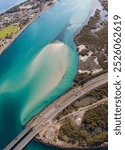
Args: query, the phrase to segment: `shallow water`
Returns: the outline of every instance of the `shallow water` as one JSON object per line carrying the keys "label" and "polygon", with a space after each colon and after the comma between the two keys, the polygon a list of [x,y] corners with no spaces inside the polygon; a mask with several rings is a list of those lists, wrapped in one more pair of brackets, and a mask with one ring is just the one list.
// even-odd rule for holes
{"label": "shallow water", "polygon": [[[78,64],[78,57],[75,45],[73,41],[73,37],[77,30],[86,22],[93,11],[94,0],[61,0],[56,3],[56,5],[50,8],[46,11],[27,28],[25,30],[11,45],[0,57],[0,142],[0,150],[17,135],[23,129],[23,125],[31,118],[56,98],[62,94],[70,88],[77,72]],[[35,150],[39,149],[46,150],[50,150],[54,148],[42,145],[37,142],[32,141],[26,148],[28,150]],[[63,47],[55,49],[56,44],[60,41]],[[50,45],[55,42],[54,46]],[[60,73],[60,67],[62,67],[61,71]]]}

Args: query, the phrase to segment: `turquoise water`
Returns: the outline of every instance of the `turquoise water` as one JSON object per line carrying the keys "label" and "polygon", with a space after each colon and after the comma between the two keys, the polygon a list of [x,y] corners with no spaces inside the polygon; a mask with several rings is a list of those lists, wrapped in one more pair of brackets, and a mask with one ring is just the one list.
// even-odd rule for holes
{"label": "turquoise water", "polygon": [[[27,121],[41,110],[56,98],[62,94],[70,88],[77,72],[78,64],[78,57],[75,45],[73,41],[74,35],[79,28],[87,21],[93,10],[93,0],[59,0],[56,5],[50,8],[46,11],[27,28],[25,30],[6,50],[0,57],[0,150],[13,139],[22,130],[24,125]],[[25,148],[28,150],[48,150],[55,149],[40,144],[37,142],[33,141]],[[65,46],[56,53],[55,52],[55,48],[50,48],[52,55],[48,55],[50,54],[48,50],[47,51],[45,46],[49,46],[51,42],[57,44],[59,41],[64,43],[62,44]],[[59,74],[60,67],[62,67],[62,72],[63,73]],[[66,48],[64,53],[64,47]]]}

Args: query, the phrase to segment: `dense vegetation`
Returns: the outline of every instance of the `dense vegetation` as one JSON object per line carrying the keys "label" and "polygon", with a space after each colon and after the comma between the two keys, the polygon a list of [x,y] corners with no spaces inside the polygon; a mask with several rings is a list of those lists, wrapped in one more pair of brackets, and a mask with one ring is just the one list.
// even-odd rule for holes
{"label": "dense vegetation", "polygon": [[107,104],[102,104],[98,106],[97,107],[87,111],[84,115],[83,118],[82,123],[80,128],[78,127],[70,120],[65,121],[63,125],[61,127],[59,131],[59,132],[58,136],[59,140],[69,143],[76,144],[78,144],[78,146],[87,147],[99,146],[105,142],[107,142],[108,138],[108,117],[107,119],[108,113],[108,108]]}
{"label": "dense vegetation", "polygon": [[[77,46],[81,45],[81,44],[85,45],[86,49],[83,50],[78,54],[83,56],[88,55],[88,52],[91,51],[93,52],[92,57],[97,57],[100,67],[104,70],[100,73],[107,72],[108,68],[108,23],[106,20],[104,21],[101,20],[100,12],[101,11],[97,9],[94,16],[92,17],[90,17],[90,19],[87,25],[84,26],[81,31],[77,35],[75,38],[75,42]],[[85,83],[87,81],[93,77],[93,76],[92,72],[88,73],[78,73],[74,81],[74,86],[80,85]],[[107,0],[100,0],[101,4],[106,12],[108,9],[108,7]]]}
{"label": "dense vegetation", "polygon": [[[104,143],[109,141],[108,140],[108,104],[106,103],[100,105],[85,112],[85,113],[82,119],[82,122],[80,127],[75,124],[73,120],[67,119],[64,120],[62,125],[59,130],[58,136],[59,140],[63,141],[67,143],[75,144],[78,146],[83,147],[87,147],[91,148],[97,146],[105,146]],[[77,46],[81,45],[82,43],[87,48],[78,53],[83,56],[88,55],[87,53],[91,51],[93,52],[92,56],[94,56],[98,58],[99,64],[103,70],[103,71],[97,74],[92,74],[92,72],[88,73],[78,73],[74,81],[74,86],[84,85],[84,83],[93,78],[105,72],[107,72],[108,66],[108,23],[105,19],[105,21],[101,21],[100,10],[97,9],[94,16],[90,18],[88,24],[84,26],[80,32],[75,38],[75,42]],[[82,97],[63,110],[63,111],[59,113],[56,119],[60,119],[64,116],[83,106],[80,106],[81,103],[84,103],[84,98],[90,98],[89,102],[92,103],[91,98],[93,98],[97,101],[103,99],[104,97],[108,97],[108,86],[109,85],[105,84],[93,90]],[[108,9],[107,0],[100,0],[101,3],[103,7],[106,12]],[[87,105],[91,105],[89,104],[87,103]]]}
{"label": "dense vegetation", "polygon": [[87,25],[86,24],[77,36],[76,35],[75,42],[78,45],[85,44],[87,49],[85,51],[81,51],[80,54],[81,55],[83,56],[88,54],[87,53],[90,49],[93,53],[93,56],[96,56],[98,58],[99,64],[104,70],[106,70],[108,66],[107,65],[108,46],[108,23],[106,22],[101,22],[101,26],[104,26],[99,28],[98,32],[92,33],[91,31],[92,29],[96,29],[97,25],[97,23],[100,19],[100,11],[98,10],[94,13],[96,14],[92,17],[90,19]]}
{"label": "dense vegetation", "polygon": [[104,9],[108,11],[108,0],[100,0],[101,3],[104,8]]}
{"label": "dense vegetation", "polygon": [[103,131],[107,131],[108,129],[108,122],[107,118],[108,114],[108,108],[107,104],[101,104],[103,105],[99,105],[99,106],[88,111],[84,114],[82,123],[84,128],[85,128],[86,131],[94,135],[98,135],[99,133]]}
{"label": "dense vegetation", "polygon": [[98,73],[93,74],[91,73],[78,73],[75,78],[74,82],[73,87],[79,86],[83,86],[84,84],[85,83],[93,78],[98,76],[106,72],[108,70],[104,70]]}
{"label": "dense vegetation", "polygon": [[72,104],[68,106],[64,109],[57,115],[55,119],[59,120],[60,119],[64,116],[65,116],[73,112],[73,111],[77,111],[78,110],[78,106],[77,108],[74,104]]}
{"label": "dense vegetation", "polygon": [[86,130],[85,132],[82,128],[80,129],[74,125],[73,124],[70,120],[67,120],[66,123],[63,124],[60,129],[59,132],[58,136],[59,140],[64,141],[68,143],[70,143],[74,144],[78,142],[80,143],[84,141],[86,141],[87,135]]}
{"label": "dense vegetation", "polygon": [[100,100],[104,98],[104,97],[108,97],[108,84],[104,84],[106,85],[103,85],[89,92],[86,96],[91,97],[93,97],[97,99],[98,100]]}
{"label": "dense vegetation", "polygon": [[[79,105],[75,103],[80,102],[78,103],[82,102],[84,105],[84,98],[88,97],[89,99],[91,97],[96,99],[96,101],[103,99],[104,97],[108,97],[108,85],[106,84],[103,85],[91,91],[84,96],[80,97],[77,101],[73,102],[72,104],[68,106],[64,109],[57,115],[55,119],[59,120],[60,119],[64,116],[69,115],[67,114],[74,112],[72,111],[77,111],[78,109],[78,108],[82,107],[81,104]],[[90,103],[91,105],[91,101],[90,99]]]}

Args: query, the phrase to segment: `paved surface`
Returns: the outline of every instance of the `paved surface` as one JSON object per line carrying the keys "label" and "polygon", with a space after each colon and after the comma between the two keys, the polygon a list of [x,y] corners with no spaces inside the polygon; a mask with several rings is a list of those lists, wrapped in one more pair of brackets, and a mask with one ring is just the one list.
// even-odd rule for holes
{"label": "paved surface", "polygon": [[[25,129],[3,150],[10,150],[12,148],[15,150],[20,150],[24,148],[37,134],[41,131],[43,126],[44,126],[52,119],[62,110],[76,100],[90,91],[108,82],[107,72],[105,74],[98,76],[84,84],[84,86],[83,87],[79,87],[75,89],[73,89],[68,92],[53,102],[46,108],[36,117],[35,117],[33,122],[28,125],[26,129]],[[14,146],[16,144],[15,148],[13,148]],[[24,136],[25,134],[25,138]]]}
{"label": "paved surface", "polygon": [[[84,111],[84,113],[88,110],[98,106],[99,105],[104,103],[109,100],[108,99],[107,97],[103,99],[93,103],[94,104],[91,104],[82,108],[79,108],[78,110],[67,115],[66,115],[59,120],[62,120],[70,116],[78,114],[80,111]],[[58,122],[59,121],[55,121],[54,123]]]}
{"label": "paved surface", "polygon": [[31,126],[29,126],[23,130],[13,141],[10,141],[12,142],[8,144],[4,150],[8,150],[12,148],[15,144],[21,140],[21,138],[22,138],[31,130]]}

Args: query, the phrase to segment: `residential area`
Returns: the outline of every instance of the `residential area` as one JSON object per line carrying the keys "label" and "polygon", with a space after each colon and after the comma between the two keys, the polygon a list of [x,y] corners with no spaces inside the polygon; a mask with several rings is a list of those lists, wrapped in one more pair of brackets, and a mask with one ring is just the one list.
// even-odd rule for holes
{"label": "residential area", "polygon": [[3,50],[9,46],[9,45],[22,31],[28,25],[35,19],[39,16],[42,11],[47,9],[47,8],[52,5],[57,1],[55,0],[47,0],[49,1],[43,0],[28,0],[20,4],[13,7],[4,13],[0,14],[0,52],[1,54]]}

